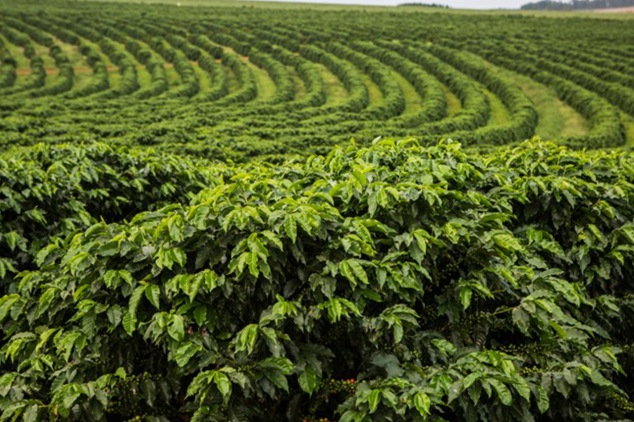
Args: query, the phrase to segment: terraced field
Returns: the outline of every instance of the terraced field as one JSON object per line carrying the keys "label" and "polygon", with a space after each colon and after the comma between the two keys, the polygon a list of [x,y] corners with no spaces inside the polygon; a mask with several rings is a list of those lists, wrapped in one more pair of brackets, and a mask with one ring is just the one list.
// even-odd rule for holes
{"label": "terraced field", "polygon": [[634,33],[628,21],[592,19],[592,31],[583,31],[584,19],[557,19],[429,13],[372,13],[371,19],[363,11],[327,12],[241,8],[181,8],[173,6],[150,6],[74,4],[72,8],[48,4],[32,14],[8,4],[1,9],[0,138],[3,145],[49,142],[102,140],[138,144],[152,144],[215,158],[243,159],[249,156],[326,152],[331,145],[348,141],[367,142],[377,137],[414,137],[427,143],[449,137],[468,145],[498,145],[519,142],[536,134],[575,147],[619,147],[634,141],[634,49],[628,42]]}

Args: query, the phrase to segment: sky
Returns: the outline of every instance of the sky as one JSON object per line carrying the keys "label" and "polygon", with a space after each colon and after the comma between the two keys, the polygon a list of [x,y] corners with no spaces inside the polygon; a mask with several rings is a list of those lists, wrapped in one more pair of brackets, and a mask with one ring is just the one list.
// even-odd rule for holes
{"label": "sky", "polygon": [[448,5],[453,8],[470,9],[519,9],[520,6],[535,0],[275,0],[278,1],[309,2],[326,3],[355,4],[368,5],[394,5],[407,2],[438,3]]}

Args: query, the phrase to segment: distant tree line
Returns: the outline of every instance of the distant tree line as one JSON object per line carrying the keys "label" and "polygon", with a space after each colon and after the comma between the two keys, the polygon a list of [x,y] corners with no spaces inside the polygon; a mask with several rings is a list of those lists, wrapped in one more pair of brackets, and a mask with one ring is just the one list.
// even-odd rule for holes
{"label": "distant tree line", "polygon": [[406,3],[398,4],[398,6],[416,6],[429,7],[444,8],[448,9],[451,7],[447,5],[433,3],[431,4],[417,2],[413,2],[411,3]]}
{"label": "distant tree line", "polygon": [[526,4],[521,7],[522,10],[549,10],[572,11],[577,10],[600,9],[626,7],[634,6],[634,0],[574,0],[570,2],[547,0],[540,1]]}

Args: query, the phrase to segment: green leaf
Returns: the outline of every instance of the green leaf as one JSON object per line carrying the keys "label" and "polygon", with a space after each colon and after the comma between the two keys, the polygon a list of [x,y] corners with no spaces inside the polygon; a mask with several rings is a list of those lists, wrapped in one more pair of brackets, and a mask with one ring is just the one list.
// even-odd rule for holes
{"label": "green leaf", "polygon": [[343,414],[339,420],[339,422],[361,422],[363,419],[365,415],[366,414],[358,411],[348,410]]}
{"label": "green leaf", "polygon": [[104,282],[107,288],[117,287],[119,275],[118,271],[114,270],[109,270],[104,276]]}
{"label": "green leaf", "polygon": [[368,397],[368,399],[370,414],[374,413],[377,409],[380,402],[381,392],[381,390],[375,389],[373,390],[372,390]]}
{"label": "green leaf", "polygon": [[155,308],[160,309],[160,289],[158,285],[148,285],[146,289],[145,290],[145,295],[146,297]]}
{"label": "green leaf", "polygon": [[[129,313],[136,322],[136,313],[140,300],[144,293],[146,289],[147,285],[139,285],[133,292],[130,299],[129,304]],[[134,330],[134,323],[132,327]]]}
{"label": "green leaf", "polygon": [[499,235],[493,236],[493,240],[495,244],[503,249],[515,252],[516,251],[522,251],[523,248],[517,239],[511,235],[507,234],[497,234]]}
{"label": "green leaf", "polygon": [[312,235],[313,225],[313,220],[309,213],[303,212],[301,212],[293,215],[295,219],[300,225],[304,230],[306,232],[311,235]]}
{"label": "green leaf", "polygon": [[175,354],[175,360],[179,367],[185,367],[189,361],[196,353],[203,348],[199,345],[187,342],[181,345],[177,350]]}
{"label": "green leaf", "polygon": [[152,379],[146,379],[140,382],[140,389],[145,399],[145,403],[151,408],[153,409],[156,398],[157,398],[156,385]]}
{"label": "green leaf", "polygon": [[51,245],[46,246],[39,251],[36,258],[36,263],[38,266],[42,266],[46,260],[46,259],[50,254],[52,252],[59,249],[59,246],[58,246],[54,244],[49,244]]}
{"label": "green leaf", "polygon": [[497,379],[493,378],[487,378],[487,380],[493,387],[496,391],[501,402],[503,404],[507,406],[511,406],[513,401],[512,395],[510,391],[506,385],[502,382]]}
{"label": "green leaf", "polygon": [[113,305],[115,306],[110,307],[107,312],[107,316],[110,323],[113,328],[118,326],[121,323],[122,319],[122,313],[121,308],[117,305]]}
{"label": "green leaf", "polygon": [[168,327],[168,333],[170,337],[177,341],[182,341],[185,336],[185,332],[183,318],[178,315],[172,315],[172,319]]}
{"label": "green leaf", "polygon": [[426,255],[427,249],[427,242],[425,238],[423,236],[422,231],[418,230],[412,233],[417,245],[423,256]]}
{"label": "green leaf", "polygon": [[127,283],[131,286],[134,285],[135,281],[131,274],[128,271],[124,270],[119,270],[118,273],[119,276]]}
{"label": "green leaf", "polygon": [[262,232],[262,236],[263,235],[280,250],[282,251],[284,250],[282,241],[281,240],[276,234],[268,230]]}
{"label": "green leaf", "polygon": [[465,310],[470,306],[472,297],[472,290],[467,286],[463,286],[460,291],[460,297],[463,308]]}
{"label": "green leaf", "polygon": [[366,186],[368,182],[366,177],[361,171],[357,170],[352,170],[352,175],[357,182],[360,186],[361,188]]}
{"label": "green leaf", "polygon": [[252,353],[256,343],[258,335],[259,330],[259,326],[256,324],[250,324],[241,330],[237,335],[236,340],[237,338],[236,352],[238,352],[246,350],[248,355]]}
{"label": "green leaf", "polygon": [[232,387],[231,382],[227,375],[221,372],[216,372],[214,376],[214,381],[226,404],[231,396]]}
{"label": "green leaf", "polygon": [[195,276],[192,281],[189,287],[188,296],[191,304],[194,300],[205,280],[205,277],[206,273],[200,273]]}
{"label": "green leaf", "polygon": [[369,230],[368,230],[366,226],[359,221],[355,219],[352,223],[352,226],[359,237],[364,241],[370,244],[373,244],[373,240]]}
{"label": "green leaf", "polygon": [[555,331],[559,336],[565,339],[569,338],[568,337],[568,334],[565,329],[562,328],[557,322],[553,320],[549,320],[548,322],[549,324]]}
{"label": "green leaf", "polygon": [[525,310],[519,307],[512,310],[512,319],[515,324],[524,334],[528,334],[530,326],[530,316]]}
{"label": "green leaf", "polygon": [[199,326],[204,326],[207,321],[207,307],[204,305],[198,305],[194,310],[194,318]]}
{"label": "green leaf", "polygon": [[36,404],[29,406],[27,410],[24,412],[22,421],[25,422],[36,422],[38,419],[38,410],[39,406]]}
{"label": "green leaf", "polygon": [[0,377],[0,396],[5,397],[9,393],[11,386],[18,374],[16,373],[7,373],[1,376]]}
{"label": "green leaf", "polygon": [[286,233],[293,243],[297,242],[296,241],[297,233],[297,224],[295,219],[293,215],[289,214],[287,214],[284,220],[284,228]]}
{"label": "green leaf", "polygon": [[5,240],[11,251],[14,251],[18,241],[19,236],[15,231],[11,231],[13,232],[5,233],[4,236]]}
{"label": "green leaf", "polygon": [[259,367],[266,368],[277,369],[281,371],[285,375],[290,375],[294,368],[294,364],[287,358],[283,357],[270,357],[258,363]]}
{"label": "green leaf", "polygon": [[208,292],[212,292],[218,286],[223,284],[224,280],[224,276],[220,277],[213,271],[205,271],[204,274],[205,286]]}
{"label": "green leaf", "polygon": [[393,325],[393,332],[394,342],[399,344],[403,337],[404,333],[403,327],[401,322],[399,321]]}
{"label": "green leaf", "polygon": [[191,209],[188,215],[188,220],[192,221],[194,226],[200,230],[206,229],[206,220],[211,210],[209,206],[205,204],[201,204],[196,206]]}
{"label": "green leaf", "polygon": [[530,387],[528,383],[525,379],[520,376],[515,375],[514,380],[513,386],[515,389],[520,395],[523,398],[528,402],[530,402],[530,396],[531,392]]}
{"label": "green leaf", "polygon": [[283,390],[287,392],[289,391],[288,382],[282,371],[278,369],[267,369],[264,373],[267,378],[275,385]]}
{"label": "green leaf", "polygon": [[172,256],[173,261],[177,263],[182,267],[184,267],[186,263],[187,259],[186,254],[179,248],[173,248],[169,251]]}
{"label": "green leaf", "polygon": [[317,386],[317,378],[315,373],[313,369],[310,365],[306,365],[304,370],[298,378],[299,384],[303,391],[304,391],[310,395],[316,390]]}
{"label": "green leaf", "polygon": [[479,372],[473,372],[466,377],[465,376],[464,383],[464,387],[462,387],[466,390],[476,381],[483,375]]}
{"label": "green leaf", "polygon": [[361,264],[357,261],[353,260],[348,260],[347,263],[348,263],[350,268],[358,280],[365,284],[369,284],[368,277],[364,269]]}
{"label": "green leaf", "polygon": [[438,348],[441,352],[447,355],[452,355],[457,352],[455,351],[457,350],[456,346],[452,343],[444,339],[434,339],[430,341],[434,346]]}
{"label": "green leaf", "polygon": [[430,414],[431,401],[428,395],[423,393],[417,393],[414,397],[414,404],[420,415],[424,417],[428,414]]}
{"label": "green leaf", "polygon": [[77,393],[69,389],[70,390],[63,390],[64,393],[62,397],[62,406],[60,406],[60,414],[63,416],[68,416],[73,406],[80,395],[80,393]]}
{"label": "green leaf", "polygon": [[539,412],[543,414],[548,410],[549,406],[549,397],[548,395],[542,386],[538,385],[536,387],[537,392],[536,395]]}
{"label": "green leaf", "polygon": [[114,374],[114,375],[124,380],[126,379],[127,375],[126,371],[125,370],[123,367],[118,367]]}
{"label": "green leaf", "polygon": [[447,402],[448,404],[452,402],[460,396],[460,395],[463,391],[463,384],[464,380],[463,379],[459,379],[453,383],[449,389]]}
{"label": "green leaf", "polygon": [[100,246],[98,250],[97,249],[97,254],[103,256],[103,257],[107,257],[115,255],[119,252],[120,248],[121,241],[119,240],[113,240]]}
{"label": "green leaf", "polygon": [[182,220],[179,214],[175,214],[167,220],[167,224],[169,232],[170,237],[176,242],[180,242],[182,239],[182,229],[181,222]]}
{"label": "green leaf", "polygon": [[366,288],[362,290],[361,291],[361,292],[365,298],[377,302],[382,302],[382,298],[380,294],[370,288]]}
{"label": "green leaf", "polygon": [[[0,322],[4,321],[13,306],[20,298],[20,296],[16,294],[10,294],[12,295],[5,296],[0,298]],[[55,289],[47,289],[46,293],[47,292],[52,292],[48,295],[50,296],[48,303],[53,300],[53,297],[55,293]],[[42,302],[42,298],[40,298],[40,307],[43,306]],[[48,305],[45,306],[48,308]]]}
{"label": "green leaf", "polygon": [[339,264],[339,270],[343,276],[347,278],[350,282],[353,288],[356,287],[357,283],[354,275],[350,267],[349,262],[351,261],[341,261]]}
{"label": "green leaf", "polygon": [[254,252],[250,252],[248,256],[247,261],[251,275],[256,278],[259,276],[258,259],[258,254]]}
{"label": "green leaf", "polygon": [[126,309],[123,318],[123,325],[124,329],[128,335],[132,336],[133,332],[135,331],[136,323],[136,316],[132,314]]}
{"label": "green leaf", "polygon": [[326,308],[328,313],[329,320],[332,322],[336,322],[340,320],[344,309],[342,304],[339,299],[333,298],[319,305],[320,309]]}

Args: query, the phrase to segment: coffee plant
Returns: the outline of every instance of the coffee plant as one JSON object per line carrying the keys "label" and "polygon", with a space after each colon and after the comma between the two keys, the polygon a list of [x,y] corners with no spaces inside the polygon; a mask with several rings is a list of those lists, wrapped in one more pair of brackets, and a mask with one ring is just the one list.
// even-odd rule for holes
{"label": "coffee plant", "polygon": [[634,167],[631,155],[617,152],[577,152],[538,140],[488,155],[466,154],[455,141],[422,148],[415,140],[377,141],[370,147],[335,148],[331,153],[281,165],[209,166],[216,182],[195,195],[189,205],[173,203],[120,222],[99,221],[40,250],[35,261],[39,267],[18,273],[14,290],[0,299],[0,319],[5,337],[1,358],[5,373],[0,378],[1,420],[183,420],[283,420],[392,421],[625,420],[630,413],[631,316],[634,302],[629,286],[634,248]]}
{"label": "coffee plant", "polygon": [[186,202],[204,187],[214,185],[216,171],[204,167],[204,163],[188,160],[181,157],[154,153],[150,151],[128,151],[103,145],[80,147],[65,145],[51,147],[39,145],[31,149],[0,158],[0,177],[2,181],[0,209],[2,213],[0,226],[0,291],[14,290],[9,285],[15,273],[25,269],[32,269],[36,257],[42,248],[54,249],[56,240],[87,228],[98,221],[113,222],[133,218],[138,212],[152,210],[173,202]]}

